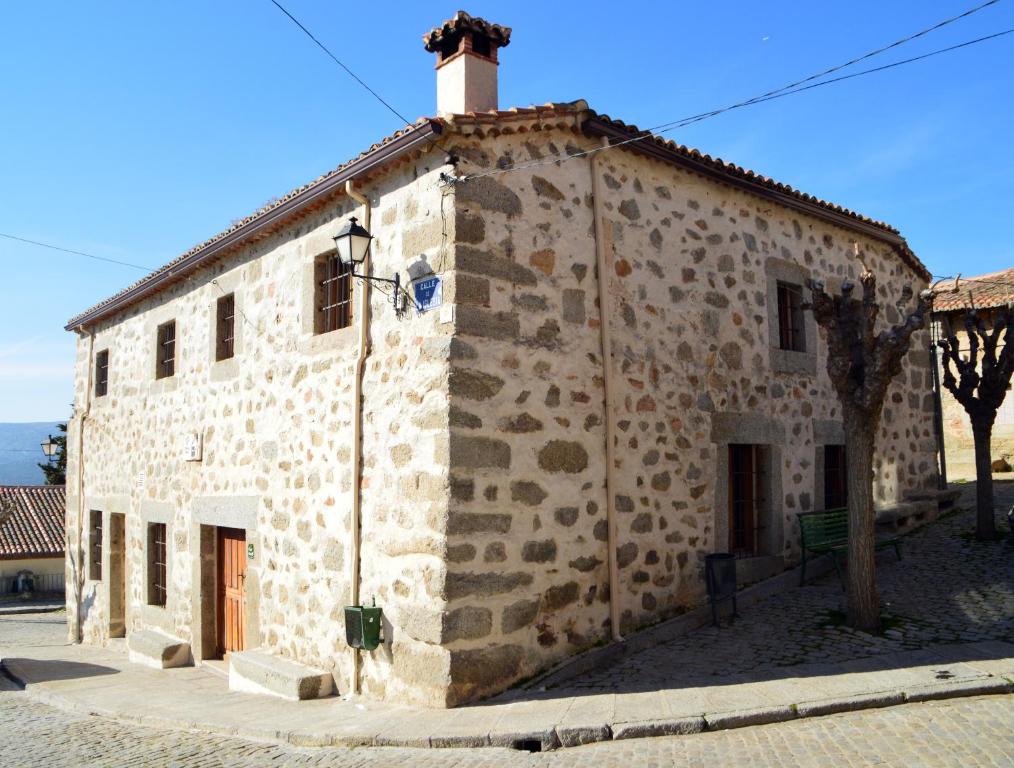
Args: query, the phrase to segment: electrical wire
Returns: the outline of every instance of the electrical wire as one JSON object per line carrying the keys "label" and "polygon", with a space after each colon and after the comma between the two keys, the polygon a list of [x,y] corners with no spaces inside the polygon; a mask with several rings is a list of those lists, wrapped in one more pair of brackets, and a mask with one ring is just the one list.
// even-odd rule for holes
{"label": "electrical wire", "polygon": [[[368,92],[388,110],[400,119],[407,126],[416,131],[417,127],[413,123],[394,107],[346,65],[302,23],[277,0],[268,0],[287,17],[334,62]],[[444,148],[430,136],[426,136],[427,140],[435,147],[445,152]]]}
{"label": "electrical wire", "polygon": [[42,242],[5,233],[0,232],[0,237],[54,250],[86,257],[92,259],[115,264],[141,270],[149,273],[153,273],[157,270],[135,264],[96,255],[72,249],[65,248]]}
{"label": "electrical wire", "polygon": [[[502,169],[496,169],[477,174],[472,174],[456,178],[450,177],[452,184],[488,176],[504,174],[546,165],[562,163],[575,158],[587,156],[603,151],[654,138],[659,138],[661,134],[705,120],[730,111],[799,93],[828,85],[894,68],[991,40],[1014,33],[1014,27],[1005,30],[888,64],[833,78],[792,88],[789,90],[781,89],[718,109],[648,128],[638,135],[625,140],[569,154],[565,157],[534,161]],[[804,82],[813,78],[807,78]]]}

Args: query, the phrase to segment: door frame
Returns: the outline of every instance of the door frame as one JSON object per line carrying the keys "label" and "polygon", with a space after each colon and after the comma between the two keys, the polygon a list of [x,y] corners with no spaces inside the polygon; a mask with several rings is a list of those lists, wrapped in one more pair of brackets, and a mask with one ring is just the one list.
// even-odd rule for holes
{"label": "door frame", "polygon": [[255,648],[259,643],[260,632],[259,613],[259,579],[260,545],[257,529],[258,512],[260,508],[260,496],[207,496],[193,498],[190,505],[190,525],[189,534],[193,555],[191,562],[193,588],[191,592],[192,650],[195,661],[217,658],[217,531],[219,527],[241,529],[245,531],[247,545],[254,545],[254,558],[247,558],[247,574],[244,607],[244,640],[246,648]]}
{"label": "door frame", "polygon": [[[215,617],[215,652],[217,658],[224,658],[233,650],[244,650],[246,646],[246,607],[247,599],[246,576],[248,570],[246,556],[246,547],[247,535],[244,529],[219,526],[215,530],[216,552]],[[223,554],[227,541],[235,542],[242,541],[242,546],[233,549],[242,566],[241,590],[242,594],[241,602],[240,635],[241,649],[226,649],[226,631],[225,624],[227,597],[225,588],[222,582],[222,574],[226,564]]]}

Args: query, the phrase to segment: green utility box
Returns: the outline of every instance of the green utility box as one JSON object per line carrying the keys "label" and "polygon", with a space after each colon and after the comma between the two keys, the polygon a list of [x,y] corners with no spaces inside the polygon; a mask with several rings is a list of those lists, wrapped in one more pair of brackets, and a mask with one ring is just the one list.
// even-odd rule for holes
{"label": "green utility box", "polygon": [[349,646],[363,650],[372,651],[380,645],[381,623],[382,609],[378,607],[345,606],[345,621],[346,639]]}

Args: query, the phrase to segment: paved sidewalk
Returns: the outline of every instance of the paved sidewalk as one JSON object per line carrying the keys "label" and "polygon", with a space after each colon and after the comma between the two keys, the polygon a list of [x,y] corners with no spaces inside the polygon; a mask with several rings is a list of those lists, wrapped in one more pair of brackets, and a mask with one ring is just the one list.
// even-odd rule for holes
{"label": "paved sidewalk", "polygon": [[92,713],[147,726],[194,730],[302,745],[441,747],[502,746],[551,748],[638,737],[696,733],[925,700],[1014,691],[1014,585],[1011,550],[1002,542],[980,544],[960,535],[970,527],[970,513],[960,513],[907,537],[903,562],[880,558],[880,588],[898,622],[893,634],[881,639],[846,630],[833,619],[842,593],[833,576],[752,604],[732,627],[701,630],[622,657],[618,662],[575,676],[564,669],[544,682],[545,690],[517,690],[490,702],[448,711],[401,708],[373,702],[331,699],[295,703],[228,691],[226,680],[201,667],[160,671],[128,664],[122,651],[62,644],[65,630],[43,622],[27,626],[30,617],[0,618],[0,650],[7,672],[23,683],[30,698],[74,713]]}

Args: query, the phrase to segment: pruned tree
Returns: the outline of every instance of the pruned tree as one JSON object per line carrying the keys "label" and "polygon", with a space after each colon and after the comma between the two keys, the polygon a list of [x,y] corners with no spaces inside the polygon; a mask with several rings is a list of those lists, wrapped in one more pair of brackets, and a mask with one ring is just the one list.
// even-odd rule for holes
{"label": "pruned tree", "polygon": [[880,627],[880,605],[875,576],[875,515],[873,495],[873,460],[875,443],[887,390],[891,382],[902,370],[902,362],[909,349],[912,334],[924,326],[926,313],[930,310],[932,293],[923,291],[914,310],[906,315],[904,307],[912,299],[912,288],[906,287],[897,305],[904,322],[877,333],[876,327],[880,309],[876,295],[876,276],[864,266],[860,279],[862,299],[852,297],[855,285],[849,281],[844,282],[839,296],[829,295],[820,283],[811,282],[811,308],[817,323],[827,331],[827,370],[841,404],[848,463],[848,624],[857,629],[875,633]]}
{"label": "pruned tree", "polygon": [[1014,370],[1014,355],[1008,342],[1014,311],[1008,306],[997,310],[992,329],[988,329],[983,319],[973,307],[965,310],[963,323],[968,341],[968,357],[963,359],[960,353],[960,344],[946,315],[941,322],[943,337],[937,342],[942,351],[942,384],[966,411],[972,425],[976,471],[976,537],[981,540],[990,540],[996,537],[992,473],[991,438],[997,411],[1005,398]]}

